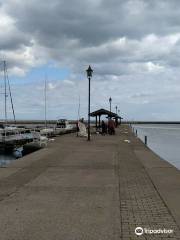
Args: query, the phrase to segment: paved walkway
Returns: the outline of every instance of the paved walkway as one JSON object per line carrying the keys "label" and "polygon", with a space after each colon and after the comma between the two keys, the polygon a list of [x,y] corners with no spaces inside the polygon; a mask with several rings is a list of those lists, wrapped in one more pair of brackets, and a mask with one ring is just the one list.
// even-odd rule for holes
{"label": "paved walkway", "polygon": [[[129,135],[129,139],[131,139],[131,144],[127,145],[120,143],[118,151],[119,155],[119,171],[120,193],[120,209],[121,213],[122,239],[135,239],[133,234],[134,230],[137,226],[149,229],[173,229],[175,234],[166,234],[142,235],[139,239],[180,239],[180,232],[178,227],[169,209],[154,185],[152,180],[149,176],[146,170],[135,154],[134,150],[141,147],[143,148],[145,147],[133,137]],[[143,149],[145,152],[150,150],[146,149]],[[180,211],[180,207],[176,211]]]}
{"label": "paved walkway", "polygon": [[[147,167],[154,155],[150,159],[146,165],[142,164],[143,154],[149,153],[148,149],[130,133],[127,127],[123,126],[116,136],[92,136],[92,141],[88,142],[82,138],[78,138],[73,135],[67,135],[56,138],[55,142],[51,143],[48,148],[32,154],[14,162],[6,168],[0,168],[0,239],[5,240],[112,240],[121,239],[125,240],[138,239],[180,239],[180,235],[178,217],[175,216],[168,204],[168,196],[164,200],[158,188],[153,181],[150,175],[150,171]],[[173,229],[174,234],[144,234],[140,236],[136,236],[134,232],[136,227],[141,227],[151,229]],[[180,207],[175,209],[180,213]],[[123,141],[129,139],[130,143]]]}

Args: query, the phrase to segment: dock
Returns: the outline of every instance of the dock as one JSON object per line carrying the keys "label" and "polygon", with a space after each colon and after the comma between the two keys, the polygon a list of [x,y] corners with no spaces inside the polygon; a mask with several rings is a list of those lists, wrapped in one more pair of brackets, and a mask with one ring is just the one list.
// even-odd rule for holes
{"label": "dock", "polygon": [[[60,136],[50,143],[47,148],[40,150],[15,161],[6,167],[0,169],[0,239],[5,240],[108,240],[161,239],[180,239],[180,171],[156,155],[135,136],[127,125],[122,125],[116,131],[116,135],[112,136],[108,135],[92,134],[90,143],[84,138],[77,137],[75,133]],[[143,229],[142,235],[138,236],[135,232],[137,226]],[[151,230],[165,230],[169,230],[169,233],[156,233]]]}

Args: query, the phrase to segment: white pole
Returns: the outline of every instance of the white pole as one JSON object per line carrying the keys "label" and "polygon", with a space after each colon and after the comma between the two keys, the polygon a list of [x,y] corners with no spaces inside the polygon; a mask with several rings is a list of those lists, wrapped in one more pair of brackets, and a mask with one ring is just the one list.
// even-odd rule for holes
{"label": "white pole", "polygon": [[45,77],[45,84],[44,89],[44,93],[45,107],[45,128],[47,128],[47,108],[46,110],[47,106],[47,74]]}
{"label": "white pole", "polygon": [[5,90],[4,95],[4,102],[5,106],[4,104],[5,116],[5,121],[4,130],[5,136],[4,137],[4,141],[6,141],[6,133],[7,119],[7,98],[6,100],[7,94],[7,89],[6,74],[6,63],[7,62],[3,61],[4,71],[4,86]]}

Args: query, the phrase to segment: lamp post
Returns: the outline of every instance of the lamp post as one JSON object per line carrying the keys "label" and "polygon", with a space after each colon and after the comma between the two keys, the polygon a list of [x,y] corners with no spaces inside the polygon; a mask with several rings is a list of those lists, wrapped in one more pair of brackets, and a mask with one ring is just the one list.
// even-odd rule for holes
{"label": "lamp post", "polygon": [[89,81],[88,97],[88,141],[90,141],[90,81],[92,76],[93,70],[92,71],[90,64],[87,70],[86,69],[87,75],[87,77]]}
{"label": "lamp post", "polygon": [[[118,108],[118,114],[120,117],[120,110]],[[121,124],[121,116],[120,118],[120,126]]]}
{"label": "lamp post", "polygon": [[115,109],[116,107],[116,115],[117,113],[117,109],[118,107],[116,105]]}
{"label": "lamp post", "polygon": [[[110,106],[110,115],[111,113],[111,106],[112,98],[110,96],[109,100]],[[110,117],[111,119],[111,116]]]}

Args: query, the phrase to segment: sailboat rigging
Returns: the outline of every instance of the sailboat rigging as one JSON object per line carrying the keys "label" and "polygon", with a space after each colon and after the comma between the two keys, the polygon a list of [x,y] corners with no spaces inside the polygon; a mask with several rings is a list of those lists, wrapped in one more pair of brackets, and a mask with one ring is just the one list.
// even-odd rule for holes
{"label": "sailboat rigging", "polygon": [[45,129],[47,129],[47,74],[45,77],[44,89],[44,93],[45,107],[45,114],[44,112],[45,116]]}
{"label": "sailboat rigging", "polygon": [[14,122],[16,122],[14,107],[13,102],[11,90],[10,83],[8,75],[8,73],[6,61],[1,62],[3,63],[3,67],[4,83],[4,94],[3,92],[4,96],[4,114],[5,114],[4,118],[5,122],[5,126],[7,126],[8,119],[7,112],[7,98],[9,93],[10,98],[12,111],[13,115]]}

